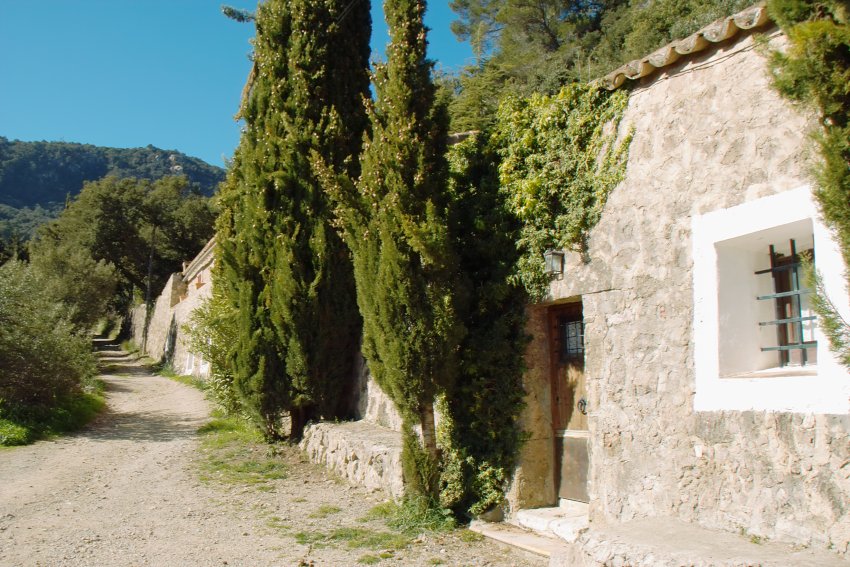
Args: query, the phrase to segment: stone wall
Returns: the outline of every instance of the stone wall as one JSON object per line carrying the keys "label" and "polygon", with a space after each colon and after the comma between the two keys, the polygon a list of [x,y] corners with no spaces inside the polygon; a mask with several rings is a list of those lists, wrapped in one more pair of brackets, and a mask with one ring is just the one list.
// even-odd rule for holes
{"label": "stone wall", "polygon": [[[667,516],[713,528],[847,552],[850,531],[850,416],[771,412],[694,412],[693,305],[691,222],[694,216],[810,184],[807,131],[814,121],[784,101],[770,87],[764,57],[746,33],[714,50],[645,79],[633,92],[621,127],[635,129],[624,182],[611,193],[600,222],[590,235],[587,264],[576,254],[567,255],[565,276],[551,285],[551,301],[531,310],[530,329],[534,339],[528,350],[525,386],[530,398],[523,421],[532,438],[523,452],[509,497],[512,509],[554,503],[549,377],[545,312],[547,305],[582,298],[584,311],[590,442],[589,494],[591,522],[621,522],[640,517]],[[775,29],[767,31],[773,45],[783,40]]]}
{"label": "stone wall", "polygon": [[354,418],[398,432],[402,430],[402,419],[395,405],[387,394],[383,392],[371,375],[365,360],[362,355],[358,355],[357,383]]}
{"label": "stone wall", "polygon": [[395,498],[400,498],[404,492],[403,475],[401,461],[402,446],[401,433],[401,417],[394,404],[375,382],[364,359],[358,355],[358,367],[356,372],[353,405],[353,413],[356,421],[336,423],[326,422],[307,424],[300,446],[312,461],[325,465],[351,483],[382,491]]}
{"label": "stone wall", "polygon": [[211,240],[193,261],[186,264],[182,273],[172,274],[162,292],[156,300],[153,312],[145,330],[146,306],[143,304],[133,309],[131,330],[133,340],[143,353],[159,362],[171,364],[174,371],[180,374],[194,375],[204,379],[209,373],[209,364],[191,351],[183,327],[189,322],[192,312],[200,306],[212,293],[211,275],[212,268],[214,240]]}
{"label": "stone wall", "polygon": [[401,438],[397,432],[363,421],[309,424],[300,445],[312,462],[320,463],[335,471],[350,482],[375,490],[381,490],[393,497],[400,498],[404,492],[401,461]]}
{"label": "stone wall", "polygon": [[152,314],[145,330],[146,316],[146,308],[144,304],[137,306],[133,311],[133,340],[143,353],[158,361],[173,358],[174,349],[176,345],[175,341],[178,324],[175,317],[175,306],[179,303],[179,298],[185,289],[182,279],[182,274],[174,273],[168,280],[162,292],[156,299]]}

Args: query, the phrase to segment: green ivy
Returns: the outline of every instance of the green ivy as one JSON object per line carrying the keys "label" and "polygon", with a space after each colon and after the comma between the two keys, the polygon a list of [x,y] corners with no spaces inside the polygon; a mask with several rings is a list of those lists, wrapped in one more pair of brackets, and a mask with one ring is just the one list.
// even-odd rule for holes
{"label": "green ivy", "polygon": [[588,232],[598,222],[609,193],[624,177],[631,133],[618,142],[618,127],[628,102],[628,93],[624,90],[609,92],[597,85],[576,83],[565,87],[555,96],[534,95],[529,98],[507,98],[498,111],[496,139],[502,148],[500,180],[511,210],[522,223],[518,242],[522,254],[519,260],[517,276],[535,300],[545,296],[549,281],[543,272],[543,253],[549,248],[564,249],[585,252]]}
{"label": "green ivy", "polygon": [[[789,44],[786,52],[773,52],[771,60],[774,85],[787,99],[813,107],[819,113],[821,128],[812,134],[821,158],[814,170],[816,185],[814,194],[826,223],[835,233],[846,266],[850,266],[850,24],[850,3],[846,0],[828,0],[821,2],[802,0],[771,0],[768,4],[769,12],[788,37]],[[832,349],[846,366],[850,367],[850,326],[840,316],[813,271],[811,283],[818,289],[812,305],[820,317],[821,328],[829,339]]]}
{"label": "green ivy", "polygon": [[468,298],[460,307],[467,331],[460,344],[456,380],[451,391],[441,400],[439,433],[443,462],[440,499],[442,507],[451,509],[459,516],[476,515],[502,503],[506,486],[512,474],[523,438],[518,422],[525,395],[522,385],[523,363],[527,337],[525,332],[527,296],[524,289],[510,278],[518,256],[516,241],[519,224],[507,209],[505,195],[499,188],[497,154],[487,133],[481,133],[451,147],[448,152],[449,178],[447,189],[449,200],[449,229],[459,257],[458,279],[467,282]]}

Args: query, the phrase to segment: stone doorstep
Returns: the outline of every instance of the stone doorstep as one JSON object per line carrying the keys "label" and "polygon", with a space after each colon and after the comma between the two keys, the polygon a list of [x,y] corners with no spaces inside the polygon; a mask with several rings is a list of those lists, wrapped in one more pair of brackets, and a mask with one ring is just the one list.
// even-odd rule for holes
{"label": "stone doorstep", "polygon": [[570,552],[568,544],[557,539],[536,534],[508,523],[491,523],[478,520],[473,520],[469,526],[470,530],[480,534],[487,538],[545,559],[549,559],[555,556],[563,556]]}
{"label": "stone doorstep", "polygon": [[646,518],[615,525],[595,525],[581,535],[578,541],[566,551],[552,556],[550,567],[625,567],[850,567],[850,562],[831,552],[797,548],[777,542],[754,543],[748,538],[731,533],[712,530],[670,518]]}
{"label": "stone doorstep", "polygon": [[539,534],[543,536],[560,538],[568,543],[574,543],[582,532],[589,527],[588,510],[588,505],[584,503],[562,500],[558,507],[529,509],[519,510],[511,523]]}

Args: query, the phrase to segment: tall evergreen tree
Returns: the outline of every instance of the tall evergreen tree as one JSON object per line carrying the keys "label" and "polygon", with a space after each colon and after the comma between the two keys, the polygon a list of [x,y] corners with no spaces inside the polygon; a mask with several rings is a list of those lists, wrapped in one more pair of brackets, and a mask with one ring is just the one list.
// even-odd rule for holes
{"label": "tall evergreen tree", "polygon": [[341,241],[329,223],[330,210],[310,163],[310,152],[316,152],[337,174],[358,175],[356,159],[367,122],[362,100],[368,93],[368,64],[371,23],[368,3],[337,0],[268,0],[257,9],[253,81],[243,112],[246,128],[221,196],[219,280],[240,316],[238,340],[234,350],[235,385],[269,438],[282,437],[281,418],[288,413],[292,418],[291,436],[299,436],[306,418],[313,416],[338,416],[343,382],[351,376],[360,328],[350,261]]}
{"label": "tall evergreen tree", "polygon": [[[386,0],[385,9],[391,40],[387,50],[387,63],[376,67],[374,78],[376,101],[370,112],[372,131],[361,155],[362,176],[354,182],[326,183],[339,204],[339,214],[346,241],[353,253],[358,303],[364,322],[363,352],[376,381],[398,406],[404,419],[404,460],[406,482],[414,490],[435,497],[438,474],[433,403],[436,394],[450,387],[456,370],[457,349],[464,332],[457,316],[458,295],[455,290],[457,262],[447,226],[445,185],[447,172],[445,160],[447,117],[444,106],[436,102],[436,91],[431,79],[432,63],[426,59],[426,32],[422,20],[425,9],[424,0]],[[415,433],[414,426],[421,426],[421,438]]]}

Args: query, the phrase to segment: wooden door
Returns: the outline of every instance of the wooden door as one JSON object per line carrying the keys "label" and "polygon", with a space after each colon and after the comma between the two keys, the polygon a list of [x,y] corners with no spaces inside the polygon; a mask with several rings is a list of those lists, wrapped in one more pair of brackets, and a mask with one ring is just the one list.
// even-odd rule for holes
{"label": "wooden door", "polygon": [[553,428],[555,443],[555,477],[559,498],[587,502],[588,437],[587,426],[587,395],[584,371],[584,328],[581,302],[552,307],[549,313],[549,326],[551,341],[551,369]]}

